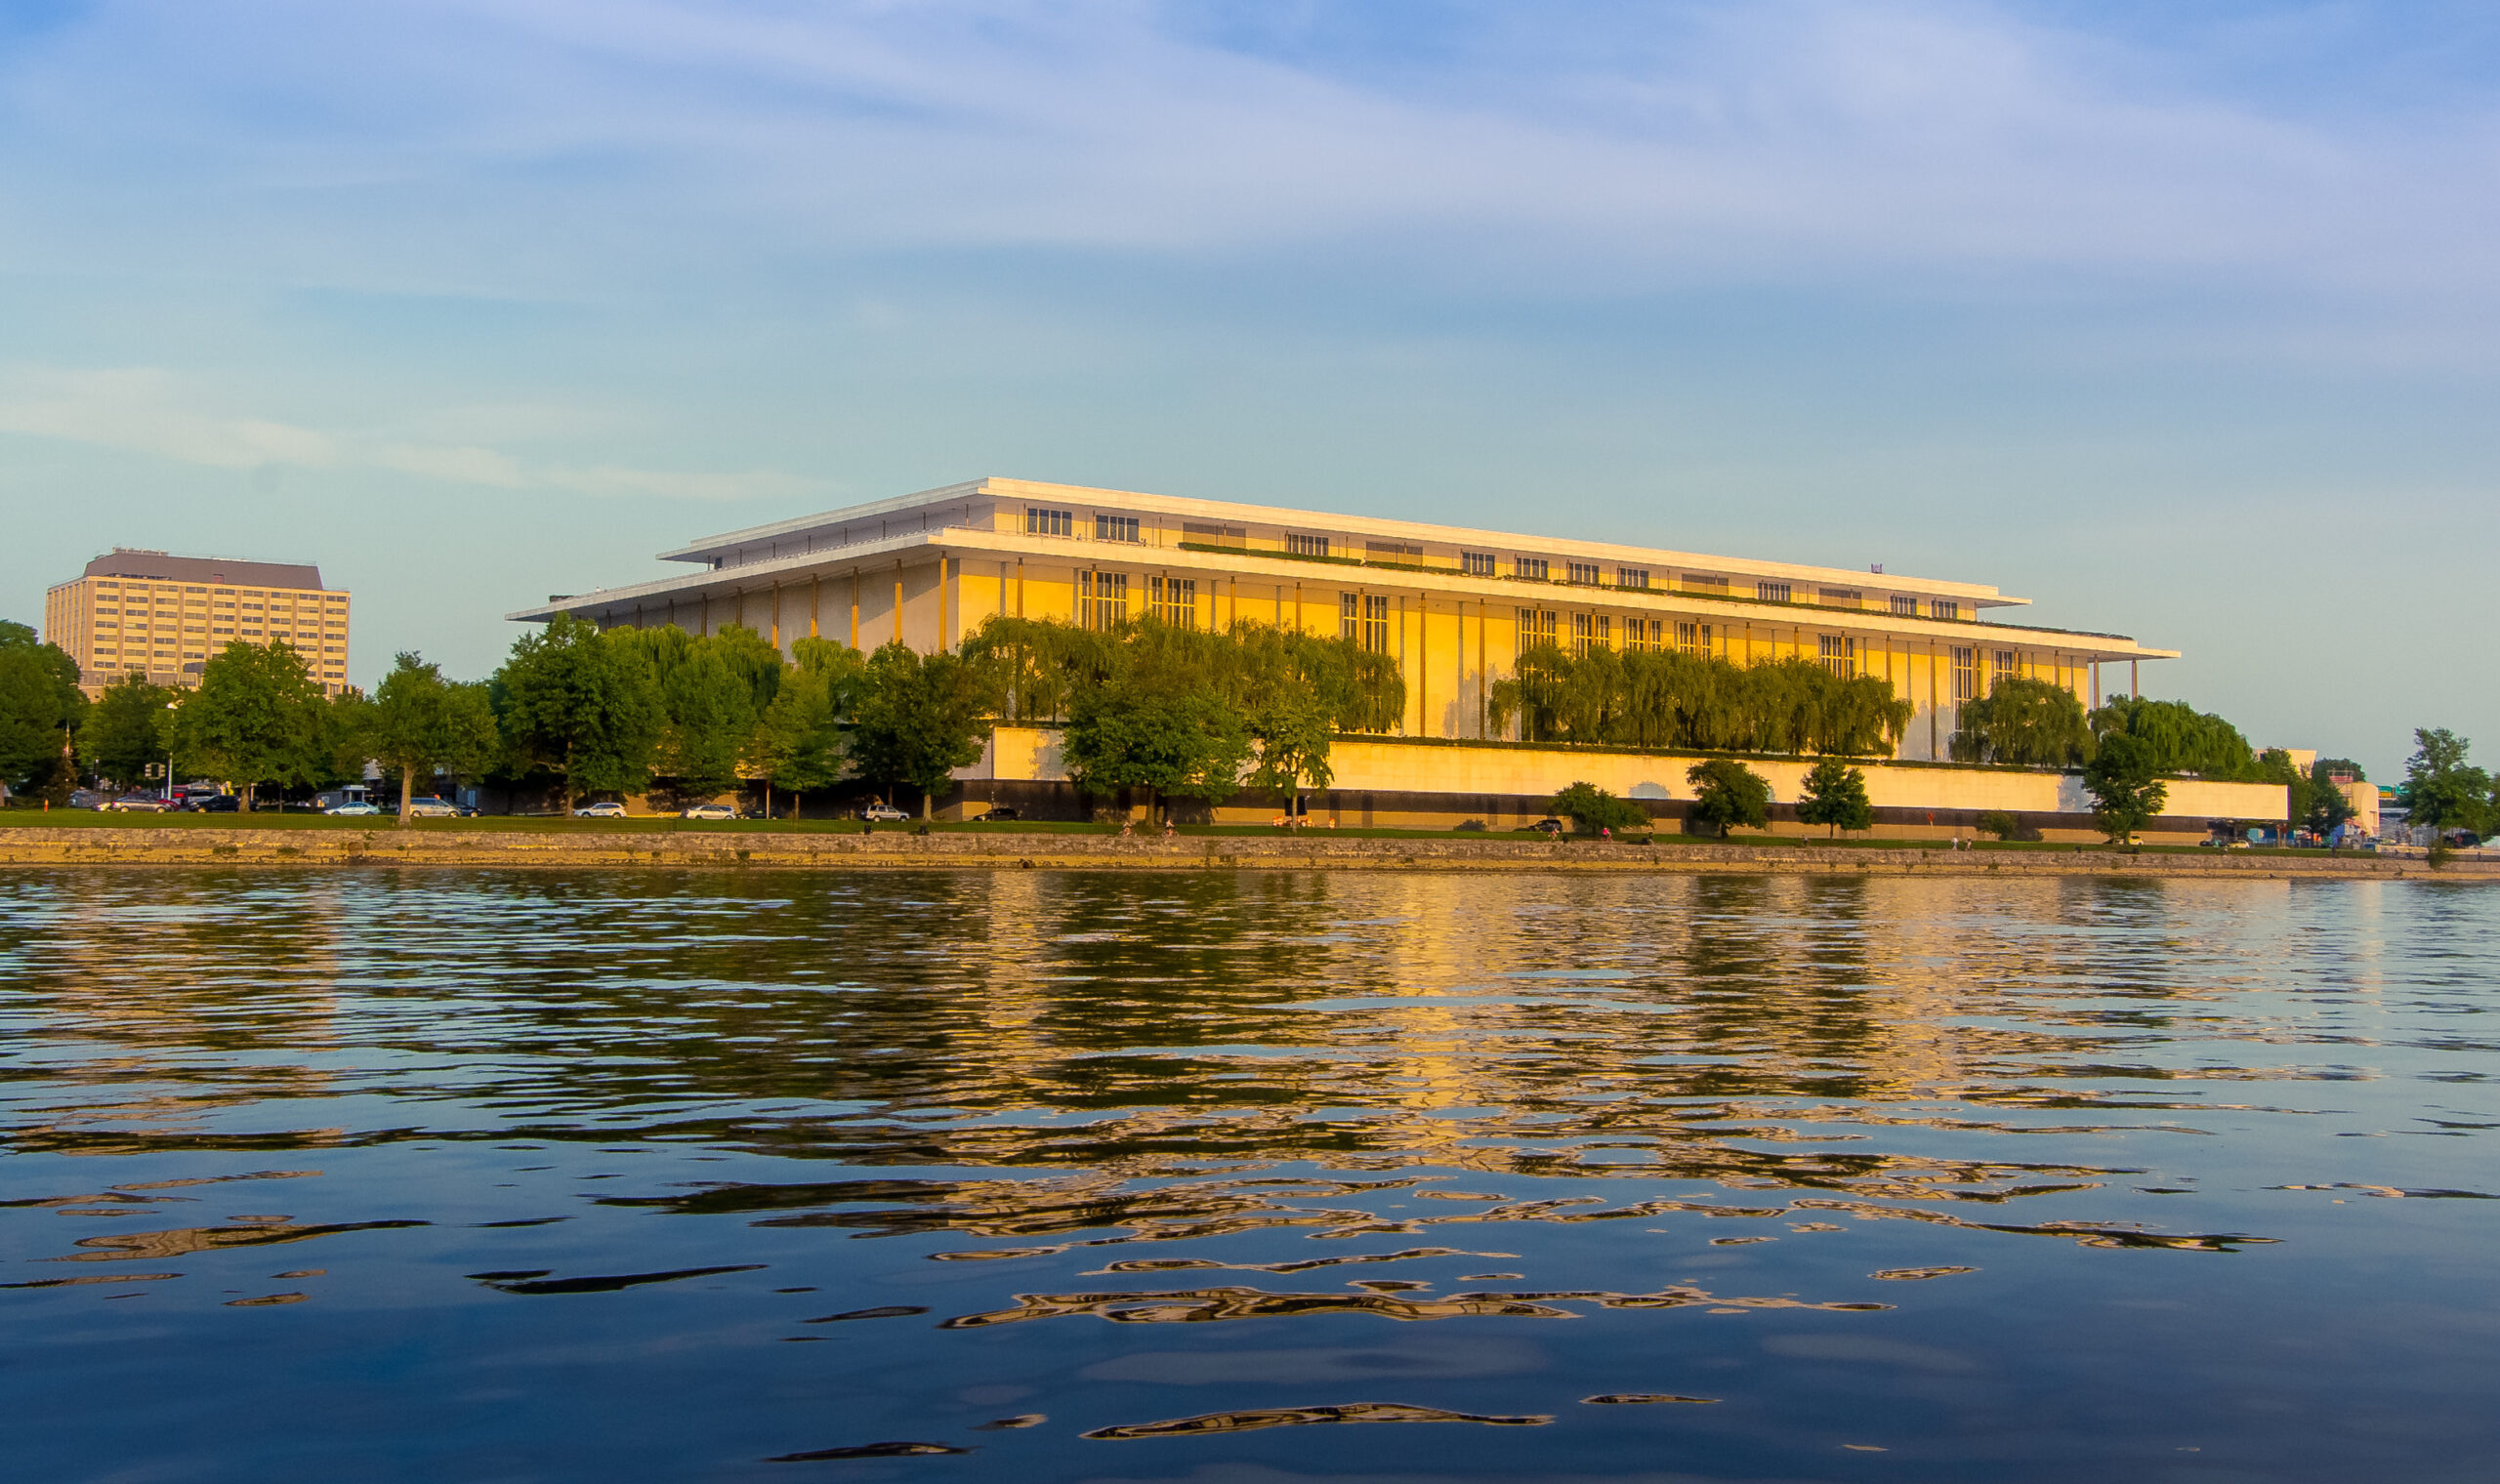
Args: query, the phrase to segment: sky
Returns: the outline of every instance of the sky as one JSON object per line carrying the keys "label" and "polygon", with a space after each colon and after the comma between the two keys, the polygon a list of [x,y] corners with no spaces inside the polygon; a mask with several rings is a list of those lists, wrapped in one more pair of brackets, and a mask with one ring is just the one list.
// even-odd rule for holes
{"label": "sky", "polygon": [[368,684],[409,648],[467,678],[488,674],[520,631],[501,615],[553,594],[662,576],[652,554],[696,536],[994,474],[1986,582],[2036,601],[2014,620],[2131,634],[2186,657],[2146,667],[2145,690],[2225,714],[2259,745],[2311,746],[2396,777],[2417,725],[2500,741],[2488,634],[2500,601],[2500,8],[2483,3],[1535,3],[1206,4],[790,0],[4,0],[0,41],[0,616],[39,623],[42,592],[114,545],[314,563],[356,597],[353,675]]}

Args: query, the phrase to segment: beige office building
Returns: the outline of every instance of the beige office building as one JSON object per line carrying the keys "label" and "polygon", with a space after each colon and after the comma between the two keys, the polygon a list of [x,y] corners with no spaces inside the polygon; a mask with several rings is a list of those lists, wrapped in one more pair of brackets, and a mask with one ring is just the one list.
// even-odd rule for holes
{"label": "beige office building", "polygon": [[326,696],[346,689],[351,595],[324,587],[316,566],[173,556],[157,551],[119,548],[88,563],[82,577],[47,590],[44,638],[77,659],[83,686],[92,694],[128,674],[141,673],[159,684],[196,685],[204,664],[231,641],[282,642],[296,650]]}

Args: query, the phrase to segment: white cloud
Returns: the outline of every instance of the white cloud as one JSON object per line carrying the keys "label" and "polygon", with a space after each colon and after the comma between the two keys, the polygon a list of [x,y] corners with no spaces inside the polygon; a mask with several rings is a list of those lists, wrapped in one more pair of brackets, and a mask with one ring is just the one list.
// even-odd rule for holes
{"label": "white cloud", "polygon": [[236,470],[281,468],[386,471],[439,482],[522,491],[559,491],[602,497],[634,496],[699,502],[732,502],[758,498],[798,499],[824,490],[824,483],[773,471],[680,471],[535,462],[476,444],[425,443],[324,431],[260,418],[202,411],[182,380],[156,368],[79,370],[24,366],[0,370],[0,432],[140,452],[188,464]]}

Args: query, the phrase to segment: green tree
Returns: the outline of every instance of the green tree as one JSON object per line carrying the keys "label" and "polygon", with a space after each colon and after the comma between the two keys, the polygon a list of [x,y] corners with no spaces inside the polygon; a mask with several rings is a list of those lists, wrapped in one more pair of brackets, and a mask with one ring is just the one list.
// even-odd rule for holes
{"label": "green tree", "polygon": [[2167,786],[2156,777],[2154,745],[2122,730],[2103,734],[2096,755],[2083,770],[2084,788],[2096,803],[2093,811],[2097,824],[2112,843],[2126,843],[2157,814],[2167,802]]}
{"label": "green tree", "polygon": [[181,769],[242,785],[246,808],[252,807],[259,784],[287,787],[315,785],[329,777],[333,767],[331,715],[321,690],[300,655],[283,641],[257,645],[237,639],[204,664],[199,685],[171,712],[174,752]]}
{"label": "green tree", "polygon": [[1241,716],[1210,687],[1173,689],[1131,678],[1126,682],[1087,690],[1074,700],[1062,750],[1071,777],[1088,793],[1104,796],[1124,788],[1146,788],[1154,795],[1158,812],[1177,797],[1217,802],[1235,791],[1253,751],[1250,735]]}
{"label": "green tree", "polygon": [[2091,756],[2095,739],[2082,704],[2069,689],[2047,680],[2008,676],[1997,680],[1987,696],[1961,705],[1958,728],[1949,742],[1951,754],[1958,761],[1996,763],[2009,766],[2067,768],[2084,763]]}
{"label": "green tree", "polygon": [[1826,823],[1835,839],[1839,830],[1862,831],[1871,827],[1873,818],[1863,770],[1848,765],[1839,759],[1824,758],[1810,770],[1803,782],[1803,795],[1797,806],[1798,817],[1805,823]]}
{"label": "green tree", "polygon": [[1716,827],[1724,840],[1737,824],[1763,828],[1769,825],[1770,785],[1766,779],[1732,759],[1713,759],[1694,764],[1687,772],[1688,781],[1696,790],[1690,817]]}
{"label": "green tree", "polygon": [[1579,833],[1593,835],[1606,829],[1617,834],[1649,828],[1650,822],[1646,812],[1639,806],[1586,781],[1575,781],[1548,802],[1548,808],[1555,813],[1570,817]]}
{"label": "green tree", "polygon": [[951,652],[921,656],[898,642],[888,642],[869,657],[852,731],[853,758],[861,776],[911,785],[921,792],[923,819],[932,814],[935,795],[949,785],[953,771],[978,762],[996,707],[989,676],[983,667]]}
{"label": "green tree", "polygon": [[2494,781],[2484,769],[2466,763],[2471,743],[2445,728],[2415,730],[2417,750],[2408,762],[2404,795],[2410,824],[2440,830],[2459,828],[2484,832],[2488,827]]}
{"label": "green tree", "polygon": [[176,694],[171,688],[150,683],[143,674],[133,673],[106,685],[78,731],[78,755],[82,767],[124,788],[135,786],[149,775],[150,768],[168,760],[168,706]]}
{"label": "green tree", "polygon": [[2097,737],[2126,734],[2142,744],[2155,775],[2183,775],[2221,780],[2258,780],[2262,775],[2253,749],[2236,727],[2217,715],[2198,713],[2185,703],[2121,696],[2090,715],[2090,723]]}
{"label": "green tree", "polygon": [[653,771],[686,797],[706,798],[736,786],[742,763],[752,747],[759,715],[750,679],[735,666],[729,646],[713,639],[696,639],[689,655],[659,686],[666,721],[654,757]]}
{"label": "green tree", "polygon": [[410,819],[415,780],[442,771],[456,778],[476,775],[491,763],[498,741],[497,723],[483,686],[450,681],[414,652],[401,652],[369,702],[351,708],[347,730],[359,747],[400,778],[398,819],[403,825]]}
{"label": "green tree", "polygon": [[768,810],[771,788],[776,785],[796,795],[803,812],[805,792],[828,788],[848,775],[850,766],[847,733],[865,675],[864,663],[855,651],[828,640],[806,637],[792,644],[793,668],[779,684],[757,728],[752,759],[755,775],[766,781]]}
{"label": "green tree", "polygon": [[38,641],[32,628],[0,620],[0,783],[26,794],[65,799],[73,780],[62,757],[87,709],[76,661],[56,646]]}
{"label": "green tree", "polygon": [[561,780],[563,812],[569,814],[580,792],[628,792],[646,787],[663,718],[647,656],[626,629],[604,636],[592,624],[561,613],[541,632],[520,639],[495,680],[501,721],[508,747],[521,765],[552,770]]}

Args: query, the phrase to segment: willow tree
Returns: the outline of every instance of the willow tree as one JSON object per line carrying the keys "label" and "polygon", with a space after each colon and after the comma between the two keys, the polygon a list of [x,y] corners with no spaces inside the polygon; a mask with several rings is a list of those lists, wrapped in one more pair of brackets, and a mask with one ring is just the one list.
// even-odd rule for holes
{"label": "willow tree", "polygon": [[1894,751],[1913,710],[1883,679],[1837,677],[1815,662],[1793,659],[1741,668],[1716,657],[1599,648],[1578,655],[1546,643],[1521,654],[1512,674],[1490,686],[1488,711],[1496,729],[1518,723],[1523,740],[1668,749],[1875,757]]}
{"label": "willow tree", "polygon": [[1958,726],[1949,743],[1951,756],[1958,761],[2018,766],[2064,768],[2081,764],[2092,757],[2097,743],[2082,703],[2067,688],[2037,679],[2008,677],[1999,679],[1986,696],[1961,704]]}
{"label": "willow tree", "polygon": [[2185,703],[2120,696],[2090,715],[2091,729],[2104,745],[2112,735],[2125,735],[2143,744],[2156,773],[2191,775],[2210,779],[2254,779],[2260,775],[2255,753],[2240,731],[2222,717],[2198,712]]}

